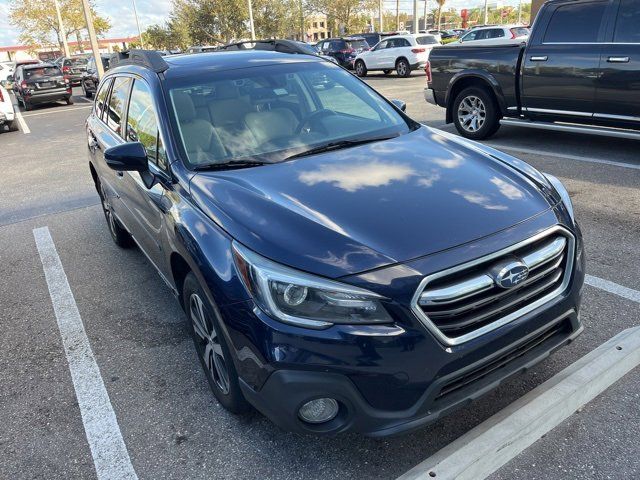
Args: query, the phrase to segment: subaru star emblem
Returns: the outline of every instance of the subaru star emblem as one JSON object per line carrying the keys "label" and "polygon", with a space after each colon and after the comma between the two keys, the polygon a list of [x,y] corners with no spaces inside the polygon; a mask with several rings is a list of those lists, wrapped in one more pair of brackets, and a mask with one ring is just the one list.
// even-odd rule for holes
{"label": "subaru star emblem", "polygon": [[506,289],[512,288],[524,281],[528,277],[529,271],[528,267],[522,261],[512,261],[498,271],[494,278],[496,284],[500,287]]}

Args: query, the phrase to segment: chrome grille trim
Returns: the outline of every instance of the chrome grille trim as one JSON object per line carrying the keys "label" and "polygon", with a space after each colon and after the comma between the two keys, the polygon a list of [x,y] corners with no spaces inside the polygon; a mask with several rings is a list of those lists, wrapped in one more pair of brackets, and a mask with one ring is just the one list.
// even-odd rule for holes
{"label": "chrome grille trim", "polygon": [[[459,345],[481,336],[513,321],[554,299],[567,289],[571,278],[575,254],[575,239],[572,233],[560,225],[556,225],[528,239],[486,256],[427,276],[421,281],[411,301],[411,309],[418,318],[440,342],[448,346]],[[476,266],[508,254],[554,234],[560,233],[565,237],[555,238],[541,248],[523,257],[531,271],[532,279],[540,278],[550,273],[563,262],[565,250],[567,257],[561,284],[551,292],[513,312],[463,335],[451,337],[442,332],[422,309],[421,305],[440,306],[466,299],[492,287],[494,281],[487,275],[480,275],[458,284],[458,290],[452,284],[424,293],[426,286],[435,280]],[[485,287],[487,283],[482,277],[490,278],[492,285]],[[481,286],[481,289],[469,290],[472,285]],[[523,286],[531,282],[525,281]],[[460,288],[461,284],[467,288]],[[529,294],[529,298],[536,294]]]}

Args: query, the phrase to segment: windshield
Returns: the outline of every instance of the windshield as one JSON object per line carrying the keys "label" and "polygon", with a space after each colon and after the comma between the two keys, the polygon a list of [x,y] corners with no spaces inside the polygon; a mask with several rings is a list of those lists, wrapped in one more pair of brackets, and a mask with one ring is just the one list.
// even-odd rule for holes
{"label": "windshield", "polygon": [[424,45],[439,44],[439,43],[436,38],[432,35],[429,35],[425,36],[420,36],[416,38],[416,42],[420,45]]}
{"label": "windshield", "polygon": [[188,163],[192,166],[245,161],[278,162],[305,151],[344,140],[364,140],[407,133],[413,126],[393,107],[364,83],[343,69],[325,62],[296,62],[193,75],[168,81],[168,90],[179,136]]}

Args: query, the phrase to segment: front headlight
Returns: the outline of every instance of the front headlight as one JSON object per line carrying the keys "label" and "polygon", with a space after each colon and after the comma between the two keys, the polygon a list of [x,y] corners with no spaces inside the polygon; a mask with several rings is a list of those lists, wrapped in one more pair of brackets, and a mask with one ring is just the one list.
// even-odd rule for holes
{"label": "front headlight", "polygon": [[334,324],[361,324],[388,323],[393,321],[379,300],[384,298],[370,291],[313,275],[284,266],[263,257],[234,241],[233,246],[235,264],[242,281],[260,308],[273,318],[282,322],[298,326],[317,329],[326,328]]}
{"label": "front headlight", "polygon": [[559,179],[552,175],[547,173],[543,173],[545,177],[557,192],[558,193],[570,216],[572,221],[575,222],[574,211],[571,199],[568,192],[566,188]]}

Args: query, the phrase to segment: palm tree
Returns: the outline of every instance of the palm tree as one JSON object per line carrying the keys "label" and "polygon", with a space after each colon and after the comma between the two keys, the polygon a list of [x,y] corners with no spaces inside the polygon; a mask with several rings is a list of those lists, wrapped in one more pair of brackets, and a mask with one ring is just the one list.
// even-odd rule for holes
{"label": "palm tree", "polygon": [[437,14],[437,18],[438,30],[441,30],[441,22],[442,10],[446,2],[446,0],[436,0],[436,1],[438,5]]}

